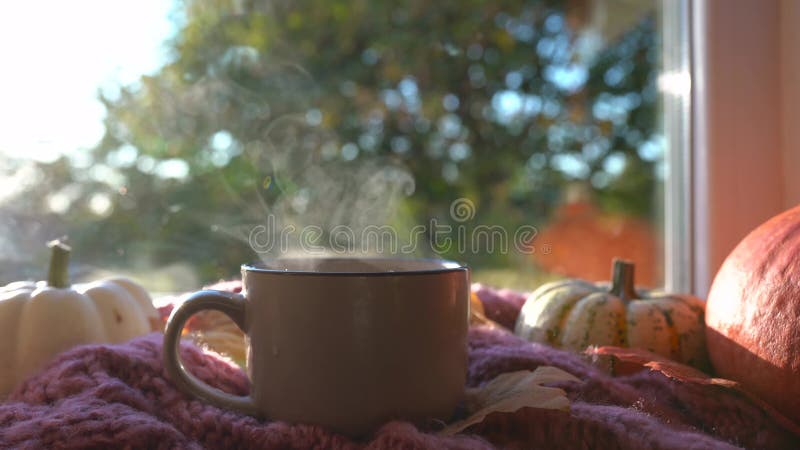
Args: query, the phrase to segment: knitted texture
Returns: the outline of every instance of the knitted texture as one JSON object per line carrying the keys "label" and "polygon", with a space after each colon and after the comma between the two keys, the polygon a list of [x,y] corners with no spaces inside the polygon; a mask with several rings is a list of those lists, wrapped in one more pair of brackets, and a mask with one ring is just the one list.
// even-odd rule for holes
{"label": "knitted texture", "polygon": [[[764,412],[741,395],[716,386],[705,386],[676,382],[656,372],[642,372],[624,377],[609,377],[575,355],[541,345],[528,343],[501,329],[478,327],[469,330],[469,386],[478,386],[504,372],[550,365],[566,370],[583,381],[560,383],[572,402],[569,413],[526,408],[511,414],[496,414],[460,435],[445,438],[402,422],[387,423],[366,440],[355,441],[314,426],[262,421],[203,403],[177,390],[168,378],[161,363],[162,335],[156,333],[117,345],[97,345],[78,347],[59,356],[44,370],[21,384],[0,407],[0,448],[49,448],[53,449],[104,448],[369,449],[483,449],[496,447],[526,449],[577,449],[590,448],[657,449],[800,448],[800,439],[777,426]],[[228,393],[245,394],[249,384],[243,371],[218,357],[185,343],[180,349],[184,363],[199,379]],[[491,319],[499,321],[494,311],[508,312],[508,307],[486,309]],[[493,291],[495,301],[502,301],[503,295]]]}
{"label": "knitted texture", "polygon": [[495,289],[478,283],[472,284],[472,290],[480,299],[484,307],[486,316],[491,319],[509,329],[513,330],[520,311],[528,295],[509,289]]}

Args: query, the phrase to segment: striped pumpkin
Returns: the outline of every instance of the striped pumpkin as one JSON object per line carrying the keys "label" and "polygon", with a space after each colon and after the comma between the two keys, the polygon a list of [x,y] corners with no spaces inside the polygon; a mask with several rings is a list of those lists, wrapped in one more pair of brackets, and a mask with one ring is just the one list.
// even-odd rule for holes
{"label": "striped pumpkin", "polygon": [[644,349],[705,370],[709,365],[705,342],[704,317],[704,302],[695,297],[655,291],[637,290],[634,286],[634,264],[615,259],[611,283],[593,283],[576,279],[568,279],[545,284],[532,293],[526,301],[517,320],[515,334],[530,341],[545,343],[557,347],[581,352],[590,346],[609,346],[630,347]]}

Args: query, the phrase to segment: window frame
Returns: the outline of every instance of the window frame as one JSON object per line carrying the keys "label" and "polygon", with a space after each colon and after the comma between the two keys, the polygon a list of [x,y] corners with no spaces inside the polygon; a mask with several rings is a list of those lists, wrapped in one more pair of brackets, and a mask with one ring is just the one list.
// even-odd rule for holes
{"label": "window frame", "polygon": [[[669,172],[664,184],[664,287],[670,291],[690,292],[693,288],[692,255],[693,242],[692,223],[692,157],[691,84],[690,0],[661,0],[662,70],[660,81],[662,96],[663,129],[667,144],[665,158]],[[666,83],[671,83],[671,88],[667,88]]]}

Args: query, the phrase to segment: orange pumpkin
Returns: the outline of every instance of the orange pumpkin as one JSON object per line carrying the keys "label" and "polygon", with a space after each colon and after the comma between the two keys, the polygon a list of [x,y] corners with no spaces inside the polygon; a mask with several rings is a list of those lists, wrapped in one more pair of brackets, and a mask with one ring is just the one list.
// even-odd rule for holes
{"label": "orange pumpkin", "polygon": [[728,257],[715,277],[706,306],[707,344],[712,363],[719,376],[737,381],[790,418],[800,422],[800,205],[775,217],[761,225],[744,238]]}

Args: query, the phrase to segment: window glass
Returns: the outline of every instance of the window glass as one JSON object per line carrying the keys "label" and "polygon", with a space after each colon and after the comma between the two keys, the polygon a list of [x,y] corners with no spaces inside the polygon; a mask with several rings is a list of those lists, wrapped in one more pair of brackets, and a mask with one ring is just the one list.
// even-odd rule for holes
{"label": "window glass", "polygon": [[663,283],[663,183],[667,173],[658,84],[661,56],[658,3],[644,0],[608,1],[569,0],[531,1],[288,1],[184,0],[173,4],[152,0],[122,5],[92,0],[81,4],[91,15],[60,1],[0,5],[0,49],[6,57],[0,85],[0,180],[0,212],[2,281],[42,277],[47,259],[46,240],[66,234],[73,248],[73,276],[87,279],[109,271],[133,275],[155,291],[181,291],[237,275],[239,264],[282,254],[392,254],[445,257],[469,263],[475,281],[527,289],[558,276],[579,276],[595,280],[608,279],[613,256],[635,260],[640,283],[654,286]]}

